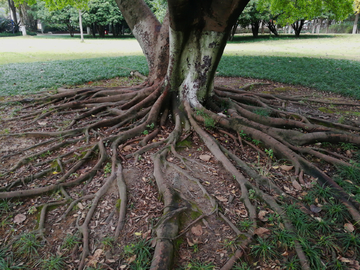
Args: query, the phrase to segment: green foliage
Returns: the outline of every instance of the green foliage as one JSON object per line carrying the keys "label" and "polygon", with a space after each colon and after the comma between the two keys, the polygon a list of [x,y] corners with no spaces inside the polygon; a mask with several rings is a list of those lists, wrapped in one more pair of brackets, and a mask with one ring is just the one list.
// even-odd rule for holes
{"label": "green foliage", "polygon": [[257,238],[258,243],[254,245],[250,246],[251,250],[251,254],[252,254],[260,259],[260,260],[264,261],[273,259],[277,257],[278,253],[277,254],[277,249],[275,245],[273,243],[266,239],[263,239],[259,237],[260,238]]}
{"label": "green foliage", "polygon": [[86,13],[84,13],[83,17],[84,23],[91,24],[95,24],[98,26],[98,30],[101,37],[104,37],[105,26],[113,24],[119,24],[125,21],[115,1],[101,0],[91,0],[88,5],[88,9]]}
{"label": "green foliage", "polygon": [[260,11],[269,10],[274,15],[278,15],[277,22],[283,25],[292,24],[297,21],[302,20],[309,20],[331,13],[331,19],[339,21],[343,20],[353,13],[353,0],[347,0],[343,1],[337,0],[326,1],[318,0],[259,0],[258,6]]}
{"label": "green foliage", "polygon": [[355,233],[339,233],[341,234],[337,234],[336,237],[340,242],[343,249],[343,253],[345,254],[350,248],[354,251],[356,255],[360,255],[360,236]]}
{"label": "green foliage", "polygon": [[1,215],[9,213],[11,209],[12,204],[11,203],[11,202],[5,199],[1,199],[3,200],[0,200],[0,213]]}
{"label": "green foliage", "polygon": [[67,234],[61,246],[61,250],[62,249],[72,250],[75,246],[76,245],[82,243],[79,240],[77,235],[75,234]]}
{"label": "green foliage", "polygon": [[22,235],[14,242],[13,247],[15,251],[16,254],[22,256],[27,257],[38,254],[37,249],[41,247],[41,243],[38,240],[36,235],[31,233],[27,233],[29,234],[24,234]]}
{"label": "green foliage", "polygon": [[239,221],[237,225],[238,225],[240,231],[244,231],[246,232],[250,229],[253,224],[253,221],[249,219],[245,219],[240,221]]}
{"label": "green foliage", "polygon": [[312,243],[311,243],[307,240],[303,238],[300,238],[298,239],[304,252],[308,259],[310,265],[310,269],[324,269],[323,265],[320,258],[321,256],[321,249]]}
{"label": "green foliage", "polygon": [[199,261],[193,260],[186,265],[185,270],[212,270],[216,267],[211,263],[203,263]]}
{"label": "green foliage", "polygon": [[140,240],[124,247],[124,255],[128,257],[132,257],[132,256],[136,255],[136,259],[131,263],[130,268],[131,269],[147,269],[150,267],[152,256],[152,249],[149,242],[143,239],[138,239]]}
{"label": "green foliage", "polygon": [[50,257],[46,259],[42,259],[40,265],[42,270],[60,270],[65,269],[66,265],[65,260],[64,258],[58,255],[51,255]]}
{"label": "green foliage", "polygon": [[112,170],[112,164],[108,162],[108,164],[107,162],[104,168],[104,177],[107,177],[108,174],[111,174]]}
{"label": "green foliage", "polygon": [[108,237],[104,237],[101,241],[102,245],[103,245],[104,249],[111,248],[113,247],[114,239],[115,238],[111,237],[107,236]]}
{"label": "green foliage", "polygon": [[326,217],[327,219],[331,219],[335,221],[340,223],[344,223],[345,221],[350,219],[350,216],[345,206],[341,203],[340,203],[332,201],[329,203],[324,205],[323,207],[325,214],[326,212]]}
{"label": "green foliage", "polygon": [[11,270],[26,269],[26,266],[22,265],[22,263],[16,263],[14,260],[13,255],[14,254],[9,251],[5,249],[0,249],[0,269],[3,270]]}

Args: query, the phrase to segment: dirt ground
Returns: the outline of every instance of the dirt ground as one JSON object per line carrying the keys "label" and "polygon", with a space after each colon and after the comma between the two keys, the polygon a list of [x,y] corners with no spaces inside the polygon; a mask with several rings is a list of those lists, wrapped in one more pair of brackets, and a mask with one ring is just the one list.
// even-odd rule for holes
{"label": "dirt ground", "polygon": [[[220,269],[233,255],[236,250],[241,248],[238,232],[249,218],[246,208],[240,199],[241,193],[239,187],[233,178],[210,152],[196,134],[190,134],[167,158],[169,162],[166,179],[184,197],[181,201],[184,208],[191,209],[181,214],[179,236],[172,240],[176,247],[174,269]],[[86,269],[144,269],[135,265],[138,259],[151,261],[152,246],[156,243],[155,232],[164,207],[157,190],[153,174],[153,154],[159,149],[154,149],[143,154],[134,156],[128,156],[141,147],[137,144],[143,137],[138,137],[121,146],[122,163],[128,198],[127,203],[126,221],[118,239],[113,238],[119,216],[119,192],[115,180],[101,199],[89,224],[90,255],[86,260]],[[0,231],[0,247],[14,255],[12,266],[23,266],[27,269],[41,269],[43,262],[54,254],[64,259],[62,269],[77,269],[83,247],[77,230],[84,221],[93,201],[91,196],[108,180],[111,170],[105,166],[92,180],[67,189],[67,193],[76,203],[70,206],[68,202],[48,207],[43,230],[37,231],[44,205],[63,200],[63,194],[59,191],[42,196],[7,200],[2,200]],[[335,107],[332,103],[344,101],[359,102],[338,95],[298,86],[286,85],[269,81],[244,78],[216,78],[216,84],[224,87],[243,88],[251,91],[303,98],[304,102],[283,104],[289,111],[325,119],[329,121],[341,123],[355,123],[360,127],[360,114],[351,107],[339,105]],[[225,147],[230,150],[262,175],[272,179],[285,193],[294,197],[304,197],[314,185],[315,178],[305,174],[302,183],[295,183],[290,180],[294,175],[293,167],[285,161],[278,160],[263,153],[269,149],[263,149],[244,139],[241,145],[229,134],[220,131],[215,128],[209,128],[205,130]],[[32,129],[33,123],[13,122],[1,122],[0,153],[0,190],[4,191],[14,182],[36,174],[46,167],[41,162],[55,158],[51,152],[35,157],[36,166],[29,164],[9,175],[4,173],[26,155],[31,155],[34,150],[29,148],[19,156],[15,152],[41,142],[43,138],[10,137],[6,135]],[[252,244],[245,248],[244,256],[235,264],[234,269],[290,269],[285,266],[295,254],[294,250],[275,244],[278,256],[264,260],[250,252]],[[282,224],[274,219],[275,214],[265,203],[252,198],[260,213],[257,219],[258,227],[255,233],[259,238],[270,239],[276,226],[281,228]],[[19,248],[15,244],[23,233],[35,233],[40,236],[39,246],[28,254],[16,255]],[[59,179],[62,173],[58,170],[55,159],[51,178],[42,178],[17,184],[12,190],[20,188],[44,187]],[[2,120],[16,116],[23,104],[17,104],[10,106],[2,106],[0,116]],[[151,142],[164,140],[174,127],[170,118],[167,125],[162,127],[161,131]],[[35,120],[36,124],[50,130],[58,128],[58,123],[48,124],[46,118]],[[136,254],[130,250],[143,241],[147,245],[143,254]],[[359,269],[359,262],[349,255],[350,260],[344,263],[350,269]],[[320,160],[316,161],[322,170],[331,174],[335,169]],[[356,151],[336,148],[332,150],[350,158]],[[309,99],[322,99],[328,101],[326,106],[305,101]],[[77,174],[85,173],[94,165],[91,160]],[[114,85],[114,80],[96,82],[96,85]],[[72,116],[63,114],[62,122],[70,121]],[[65,240],[72,237],[75,244],[64,245]],[[63,155],[73,150],[69,147],[63,146]],[[86,142],[79,141],[75,146],[80,147]],[[77,150],[75,154],[81,156],[81,151]]]}

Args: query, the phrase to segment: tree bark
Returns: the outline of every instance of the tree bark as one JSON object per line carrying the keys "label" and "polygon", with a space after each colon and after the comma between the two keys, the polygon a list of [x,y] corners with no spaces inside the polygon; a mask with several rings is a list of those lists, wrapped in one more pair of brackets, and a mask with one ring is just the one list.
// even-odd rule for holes
{"label": "tree bark", "polygon": [[355,17],[354,24],[352,32],[352,34],[356,34],[357,32],[357,25],[359,17],[360,12],[359,14],[358,12]]}
{"label": "tree bark", "polygon": [[295,36],[298,37],[299,37],[300,34],[305,20],[300,20],[291,25],[295,32]]}
{"label": "tree bark", "polygon": [[253,22],[251,25],[251,26],[253,37],[256,37],[254,38],[258,37],[259,27],[260,26],[259,21],[255,21],[257,22]]}
{"label": "tree bark", "polygon": [[82,27],[82,12],[79,8],[78,10],[79,16],[79,23],[81,38],[81,42],[84,42],[83,25]]}

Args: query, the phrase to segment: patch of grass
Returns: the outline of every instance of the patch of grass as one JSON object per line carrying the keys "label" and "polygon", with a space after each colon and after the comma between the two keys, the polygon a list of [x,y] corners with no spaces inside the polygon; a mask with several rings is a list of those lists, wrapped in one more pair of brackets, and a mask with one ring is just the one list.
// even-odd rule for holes
{"label": "patch of grass", "polygon": [[111,249],[113,246],[114,242],[114,238],[112,237],[106,236],[108,237],[104,237],[101,241],[102,246],[103,244],[104,249]]}
{"label": "patch of grass", "polygon": [[251,254],[255,256],[261,260],[264,261],[270,260],[275,258],[278,256],[278,252],[276,246],[271,242],[269,240],[263,239],[259,237],[257,240],[258,243],[250,246],[251,250]]}
{"label": "patch of grass", "polygon": [[10,212],[12,204],[11,206],[11,202],[5,199],[2,200],[0,200],[0,213],[2,214],[6,214]]}
{"label": "patch of grass", "polygon": [[190,262],[186,265],[185,270],[212,270],[216,267],[211,263],[204,263],[195,260]]}
{"label": "patch of grass", "polygon": [[20,236],[20,238],[15,241],[13,245],[16,255],[27,257],[33,256],[38,254],[38,253],[37,249],[41,247],[42,246],[36,235],[31,233],[27,233]]}
{"label": "patch of grass", "polygon": [[333,92],[360,99],[360,77],[356,75],[360,73],[360,62],[347,60],[323,59],[307,57],[254,56],[235,56],[223,55],[217,71],[219,76],[237,77],[237,76],[271,80],[294,85],[301,85],[314,88],[325,91]]}
{"label": "patch of grass", "polygon": [[62,249],[72,250],[75,246],[76,245],[82,243],[79,240],[77,235],[75,234],[67,234],[61,246],[61,250]]}
{"label": "patch of grass", "polygon": [[5,249],[0,249],[0,269],[3,270],[11,270],[24,269],[27,267],[19,263],[16,263],[13,256],[13,253]]}
{"label": "patch of grass", "polygon": [[124,247],[124,255],[130,258],[135,256],[135,260],[131,263],[130,268],[131,269],[146,269],[150,266],[152,258],[152,249],[149,242],[143,239],[138,239],[140,240]]}
{"label": "patch of grass", "polygon": [[351,219],[351,218],[345,206],[341,203],[335,202],[333,201],[323,206],[323,210],[327,219],[330,219],[340,223],[344,223],[347,220]]}
{"label": "patch of grass", "polygon": [[65,260],[66,259],[58,255],[51,255],[50,257],[46,259],[42,259],[40,265],[42,270],[60,270],[65,269],[66,265]]}
{"label": "patch of grass", "polygon": [[337,172],[340,178],[346,179],[354,182],[359,185],[360,183],[360,165],[357,163],[355,163],[351,166],[339,166],[337,167],[338,171],[339,172]]}
{"label": "patch of grass", "polygon": [[238,225],[240,231],[244,231],[246,232],[250,229],[253,224],[253,221],[249,219],[245,219],[240,221],[239,221],[237,225]]}
{"label": "patch of grass", "polygon": [[98,80],[129,76],[130,70],[137,70],[141,73],[146,75],[148,72],[145,56],[125,56],[123,57],[85,59],[79,59],[63,61],[36,62],[32,63],[23,63],[0,65],[0,95],[14,95],[32,93],[40,90],[53,89],[65,85],[71,87],[78,84],[91,83]]}
{"label": "patch of grass", "polygon": [[310,269],[325,269],[322,263],[320,258],[321,256],[321,249],[312,243],[311,243],[307,240],[303,238],[299,238],[299,241],[305,254],[306,255],[310,265]]}
{"label": "patch of grass", "polygon": [[341,243],[343,250],[344,255],[350,248],[354,250],[354,252],[356,255],[360,255],[360,236],[354,233],[339,233],[341,234],[337,234],[336,237],[339,241]]}

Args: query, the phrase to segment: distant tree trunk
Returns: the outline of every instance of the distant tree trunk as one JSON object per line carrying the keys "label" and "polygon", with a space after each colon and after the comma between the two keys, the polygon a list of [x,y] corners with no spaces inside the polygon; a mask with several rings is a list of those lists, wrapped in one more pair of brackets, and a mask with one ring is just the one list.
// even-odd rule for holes
{"label": "distant tree trunk", "polygon": [[233,25],[229,38],[229,40],[233,40],[234,36],[239,25],[238,21]]}
{"label": "distant tree trunk", "polygon": [[356,34],[357,32],[357,25],[359,17],[359,13],[357,13],[355,17],[354,24],[352,32],[352,34]]}
{"label": "distant tree trunk", "polygon": [[325,33],[328,33],[330,24],[331,24],[331,20],[327,19],[326,22],[326,28]]}
{"label": "distant tree trunk", "polygon": [[81,42],[84,42],[83,25],[82,27],[82,13],[80,9],[78,10],[79,16],[79,23],[81,38]]}
{"label": "distant tree trunk", "polygon": [[105,26],[101,25],[98,25],[97,28],[99,35],[100,38],[104,38],[105,36]]}
{"label": "distant tree trunk", "polygon": [[300,34],[305,20],[303,19],[301,20],[300,20],[296,22],[291,25],[294,30],[296,38],[297,36],[298,38]]}
{"label": "distant tree trunk", "polygon": [[8,0],[9,10],[10,10],[11,18],[14,22],[16,25],[18,22],[17,17],[15,4],[13,0]]}
{"label": "distant tree trunk", "polygon": [[315,32],[316,25],[317,23],[317,19],[313,19],[315,20],[312,20],[312,34],[316,33]]}
{"label": "distant tree trunk", "polygon": [[259,21],[255,21],[251,23],[251,28],[253,36],[253,37],[257,38],[255,37],[258,37],[258,35],[260,23]]}
{"label": "distant tree trunk", "polygon": [[261,21],[261,27],[260,25],[261,29],[261,34],[264,34],[265,29],[264,24],[265,26],[265,22],[263,21]]}
{"label": "distant tree trunk", "polygon": [[273,20],[269,20],[267,23],[267,26],[271,33],[272,32],[275,36],[279,36],[278,32],[276,28],[276,25],[275,25]]}
{"label": "distant tree trunk", "polygon": [[97,24],[93,23],[91,25],[92,34],[95,39],[96,36],[96,25]]}

